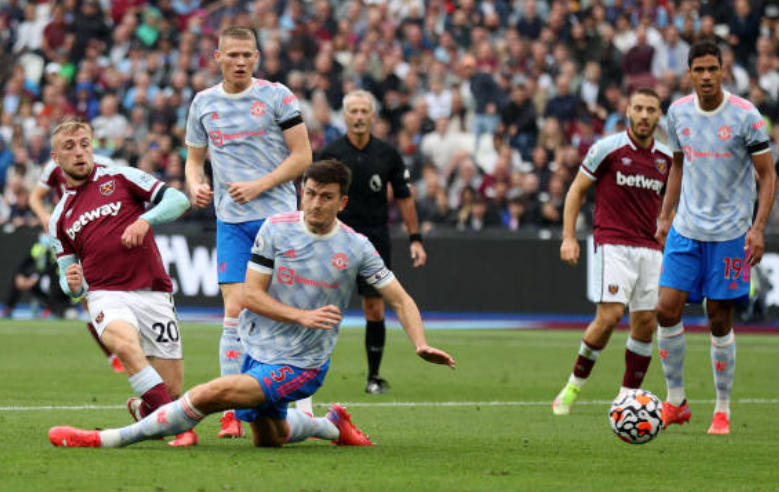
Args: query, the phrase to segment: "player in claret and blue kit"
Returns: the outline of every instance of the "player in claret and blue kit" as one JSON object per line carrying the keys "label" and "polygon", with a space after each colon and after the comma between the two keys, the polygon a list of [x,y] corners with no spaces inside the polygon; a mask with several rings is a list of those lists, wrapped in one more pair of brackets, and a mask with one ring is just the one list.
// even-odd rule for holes
{"label": "player in claret and blue kit", "polygon": [[631,330],[625,349],[625,366],[621,392],[640,387],[650,364],[652,352],[652,338],[656,323],[654,308],[658,297],[658,282],[662,257],[661,245],[654,238],[664,188],[671,162],[671,152],[666,146],[654,139],[655,128],[661,116],[660,101],[656,92],[650,89],[639,89],[631,95],[627,112],[630,124],[627,130],[600,140],[589,151],[566,197],[563,226],[563,240],[560,253],[562,261],[574,265],[579,259],[579,247],[576,237],[575,223],[587,191],[595,186],[594,232],[596,272],[590,280],[597,304],[596,316],[585,331],[572,372],[567,383],[552,404],[554,415],[567,415],[589,377],[600,353],[606,346],[614,329],[623,317],[625,307],[629,306]]}
{"label": "player in claret and blue kit", "polygon": [[[658,345],[668,389],[668,398],[664,405],[665,425],[688,422],[691,416],[685,393],[684,378],[685,339],[682,316],[685,303],[706,300],[706,309],[711,336],[711,359],[716,389],[716,402],[709,434],[730,434],[730,395],[734,377],[736,345],[732,326],[735,302],[748,298],[750,287],[750,267],[759,263],[764,253],[764,228],[774,200],[775,173],[764,119],[753,104],[722,89],[723,69],[720,49],[712,42],[700,42],[691,48],[688,58],[689,72],[695,92],[674,102],[668,112],[668,142],[674,156],[657,230],[657,239],[665,244],[658,305]],[[757,210],[752,221],[756,192],[755,173],[760,181]]]}
{"label": "player in claret and blue kit", "polygon": [[[181,339],[171,292],[172,283],[164,267],[150,226],[174,220],[189,208],[189,201],[183,193],[168,187],[154,177],[135,168],[95,166],[93,158],[91,127],[86,123],[74,121],[61,124],[54,130],[52,138],[52,157],[64,172],[67,182],[65,193],[52,213],[49,229],[56,250],[62,291],[74,298],[87,297],[90,319],[102,342],[123,362],[131,386],[140,398],[131,398],[127,405],[131,415],[138,420],[179,396],[183,377]],[[171,445],[186,446],[197,444],[197,434],[184,431]],[[146,211],[147,202],[156,205]]]}

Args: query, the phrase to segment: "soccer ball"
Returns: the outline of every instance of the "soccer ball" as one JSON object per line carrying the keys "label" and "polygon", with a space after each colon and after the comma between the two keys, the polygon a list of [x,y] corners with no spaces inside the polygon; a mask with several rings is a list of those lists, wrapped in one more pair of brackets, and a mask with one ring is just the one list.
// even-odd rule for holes
{"label": "soccer ball", "polygon": [[656,395],[648,391],[640,389],[634,389],[626,392],[615,399],[609,411],[609,420],[612,429],[619,438],[630,444],[643,444],[653,440],[659,433],[663,427],[662,404]]}

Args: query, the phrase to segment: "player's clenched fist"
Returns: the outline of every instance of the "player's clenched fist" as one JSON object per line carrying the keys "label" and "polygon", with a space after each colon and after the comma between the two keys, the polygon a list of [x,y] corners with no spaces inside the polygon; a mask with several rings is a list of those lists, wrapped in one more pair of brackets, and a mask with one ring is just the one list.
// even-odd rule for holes
{"label": "player's clenched fist", "polygon": [[574,239],[564,239],[561,246],[560,252],[560,256],[562,261],[571,265],[575,265],[577,264],[580,252],[579,247],[578,241]]}
{"label": "player's clenched fist", "polygon": [[208,206],[212,199],[214,194],[209,185],[205,183],[200,183],[190,189],[190,199],[193,206],[200,208],[204,208]]}
{"label": "player's clenched fist", "polygon": [[65,273],[66,280],[68,285],[71,292],[76,293],[80,292],[82,288],[83,280],[83,273],[81,265],[77,263],[68,266]]}
{"label": "player's clenched fist", "polygon": [[127,227],[123,233],[121,239],[123,247],[130,249],[142,245],[144,239],[150,228],[150,224],[144,219],[139,218]]}

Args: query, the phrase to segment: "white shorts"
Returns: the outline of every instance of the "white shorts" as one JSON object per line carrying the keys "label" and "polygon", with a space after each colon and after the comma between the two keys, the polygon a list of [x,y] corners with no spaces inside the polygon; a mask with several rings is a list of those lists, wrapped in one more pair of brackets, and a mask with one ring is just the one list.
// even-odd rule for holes
{"label": "white shorts", "polygon": [[593,264],[589,271],[589,292],[592,301],[598,303],[605,302],[620,303],[628,306],[631,312],[640,311],[654,310],[658,299],[659,281],[663,256],[661,251],[648,248],[631,246],[606,244],[597,246],[592,257]]}
{"label": "white shorts", "polygon": [[141,346],[145,355],[165,359],[182,359],[181,338],[172,295],[164,292],[142,291],[89,291],[86,297],[88,304],[90,318],[97,332],[101,336],[107,325],[114,321],[121,320],[129,323],[138,329]]}

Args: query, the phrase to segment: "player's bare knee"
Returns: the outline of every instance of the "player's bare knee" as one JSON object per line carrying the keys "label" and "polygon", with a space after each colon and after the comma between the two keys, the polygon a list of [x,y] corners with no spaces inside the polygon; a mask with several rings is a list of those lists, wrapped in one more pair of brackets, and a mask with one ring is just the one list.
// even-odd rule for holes
{"label": "player's bare knee", "polygon": [[667,327],[676,325],[681,321],[683,312],[683,306],[676,306],[661,302],[658,302],[656,309],[657,322],[660,326]]}

